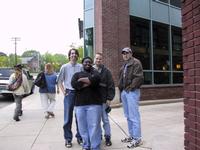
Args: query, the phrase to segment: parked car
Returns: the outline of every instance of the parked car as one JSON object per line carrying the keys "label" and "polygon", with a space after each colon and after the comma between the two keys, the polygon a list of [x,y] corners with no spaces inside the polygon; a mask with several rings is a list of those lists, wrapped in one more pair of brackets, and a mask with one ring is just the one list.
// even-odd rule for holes
{"label": "parked car", "polygon": [[[7,87],[9,83],[9,79],[10,75],[14,72],[14,69],[12,68],[0,68],[0,95],[7,96],[12,96],[12,92],[7,90]],[[31,92],[28,94],[32,94],[34,90],[34,80],[32,75],[30,75],[29,71],[25,69],[23,69],[23,72],[27,77],[29,84],[29,85],[31,88]]]}

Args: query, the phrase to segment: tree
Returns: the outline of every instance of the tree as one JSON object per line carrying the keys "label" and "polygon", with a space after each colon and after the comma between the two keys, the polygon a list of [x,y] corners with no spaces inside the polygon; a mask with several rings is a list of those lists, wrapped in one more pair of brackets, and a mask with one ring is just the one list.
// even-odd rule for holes
{"label": "tree", "polygon": [[29,50],[25,51],[22,55],[22,57],[31,57],[36,56],[39,52],[35,50]]}
{"label": "tree", "polygon": [[79,57],[78,61],[80,64],[84,56],[84,51],[83,46],[80,46],[77,48],[79,52]]}
{"label": "tree", "polygon": [[53,63],[55,71],[58,72],[59,71],[61,66],[67,62],[67,56],[62,54],[57,54],[53,55]]}
{"label": "tree", "polygon": [[9,60],[7,56],[0,56],[0,67],[9,67]]}
{"label": "tree", "polygon": [[[8,57],[9,63],[9,67],[13,67],[15,64],[15,54],[10,54]],[[21,63],[21,60],[19,56],[17,56],[17,60],[18,64]]]}

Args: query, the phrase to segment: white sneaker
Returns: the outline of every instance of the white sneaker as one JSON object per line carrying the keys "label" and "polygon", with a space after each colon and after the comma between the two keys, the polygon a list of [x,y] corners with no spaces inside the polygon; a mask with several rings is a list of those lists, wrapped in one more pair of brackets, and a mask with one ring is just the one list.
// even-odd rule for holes
{"label": "white sneaker", "polygon": [[130,142],[130,144],[126,146],[129,148],[134,148],[142,145],[143,144],[141,139],[136,139],[138,140],[134,139]]}

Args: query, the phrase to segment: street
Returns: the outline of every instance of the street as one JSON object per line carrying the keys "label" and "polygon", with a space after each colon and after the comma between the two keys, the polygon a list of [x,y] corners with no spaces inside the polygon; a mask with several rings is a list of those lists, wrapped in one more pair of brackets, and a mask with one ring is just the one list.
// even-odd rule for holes
{"label": "street", "polygon": [[12,98],[13,97],[5,97],[1,95],[0,96],[0,109],[4,107],[13,103],[14,102]]}

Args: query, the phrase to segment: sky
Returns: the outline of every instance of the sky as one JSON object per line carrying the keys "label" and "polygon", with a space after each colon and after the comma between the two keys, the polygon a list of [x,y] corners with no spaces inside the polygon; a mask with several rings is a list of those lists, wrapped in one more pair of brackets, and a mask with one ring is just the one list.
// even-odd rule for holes
{"label": "sky", "polygon": [[83,0],[0,0],[0,52],[3,52],[7,54],[15,53],[15,47],[14,42],[12,38],[17,36],[20,40],[17,43],[17,55],[21,55],[25,51],[30,50],[34,50],[38,51],[42,54],[48,52],[53,54],[57,53],[62,54],[66,54],[71,44],[74,43],[75,46],[83,45],[83,39],[79,40],[78,19],[79,18],[83,19]]}

